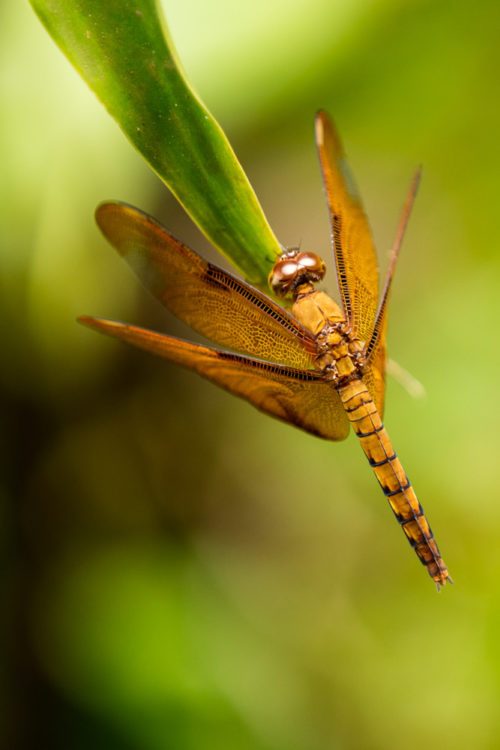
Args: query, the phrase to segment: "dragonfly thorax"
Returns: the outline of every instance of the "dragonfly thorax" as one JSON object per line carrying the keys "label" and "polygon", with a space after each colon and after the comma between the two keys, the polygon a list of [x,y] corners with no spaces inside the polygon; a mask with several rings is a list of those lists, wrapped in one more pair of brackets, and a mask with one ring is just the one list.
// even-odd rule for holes
{"label": "dragonfly thorax", "polygon": [[343,385],[352,380],[362,377],[365,360],[364,346],[352,333],[348,325],[344,322],[327,322],[324,328],[316,337],[318,352],[314,363],[316,368],[323,372],[326,379],[334,381],[336,385]]}
{"label": "dragonfly thorax", "polygon": [[274,293],[280,297],[285,297],[290,294],[294,296],[298,288],[304,284],[318,282],[323,278],[326,272],[326,266],[323,260],[317,255],[313,253],[300,251],[298,248],[291,248],[284,253],[277,259],[269,276],[269,284]]}
{"label": "dragonfly thorax", "polygon": [[290,294],[293,298],[292,315],[315,336],[317,352],[314,362],[315,367],[323,373],[326,379],[334,381],[337,386],[361,375],[364,362],[364,347],[354,335],[340,307],[328,294],[315,288],[314,284],[323,278],[326,271],[325,263],[320,257],[312,253],[304,253],[297,249],[290,249],[277,260],[269,277],[270,286],[276,294],[282,297]]}
{"label": "dragonfly thorax", "polygon": [[361,377],[365,361],[364,346],[354,334],[341,309],[335,301],[325,292],[316,290],[312,283],[304,283],[296,290],[292,313],[297,320],[314,335],[317,349],[317,354],[314,361],[314,366],[323,373],[326,379],[334,381],[335,385],[341,385],[353,379]]}

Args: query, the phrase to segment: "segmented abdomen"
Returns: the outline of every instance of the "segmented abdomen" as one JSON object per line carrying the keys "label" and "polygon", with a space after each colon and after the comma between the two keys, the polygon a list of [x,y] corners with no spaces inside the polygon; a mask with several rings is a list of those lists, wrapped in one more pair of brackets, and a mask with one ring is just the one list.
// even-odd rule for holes
{"label": "segmented abdomen", "polygon": [[435,582],[438,588],[447,582],[452,582],[422,508],[398,458],[394,450],[375,405],[364,383],[359,379],[337,389],[349,419],[372,468],[393,511],[409,542]]}

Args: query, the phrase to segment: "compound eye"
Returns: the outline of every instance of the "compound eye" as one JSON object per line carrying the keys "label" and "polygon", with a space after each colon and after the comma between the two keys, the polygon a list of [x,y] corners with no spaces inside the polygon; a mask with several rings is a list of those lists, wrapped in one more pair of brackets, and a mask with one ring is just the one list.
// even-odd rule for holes
{"label": "compound eye", "polygon": [[302,268],[306,268],[313,269],[316,267],[317,263],[316,259],[310,255],[304,254],[298,258],[298,262]]}
{"label": "compound eye", "polygon": [[324,262],[320,257],[313,253],[302,253],[297,256],[297,263],[302,270],[310,272],[315,280],[322,279],[326,272],[326,267]]}
{"label": "compound eye", "polygon": [[294,294],[298,287],[305,283],[310,282],[315,283],[323,278],[326,271],[326,267],[322,259],[314,253],[302,253],[296,249],[291,249],[278,259],[273,268],[269,277],[269,283],[271,288],[276,295],[282,297],[286,297],[289,293]]}
{"label": "compound eye", "polygon": [[292,279],[297,274],[298,270],[298,266],[297,262],[286,260],[277,265],[275,272],[284,279]]}
{"label": "compound eye", "polygon": [[298,265],[295,259],[285,258],[275,263],[275,265],[269,277],[269,285],[275,294],[283,297],[287,295],[294,281],[299,270]]}

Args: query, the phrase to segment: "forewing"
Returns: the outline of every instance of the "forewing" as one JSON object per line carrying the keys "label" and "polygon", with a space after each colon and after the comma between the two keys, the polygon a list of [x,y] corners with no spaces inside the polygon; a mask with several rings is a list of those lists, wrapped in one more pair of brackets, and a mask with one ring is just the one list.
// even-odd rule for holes
{"label": "forewing", "polygon": [[108,240],[129,263],[149,290],[174,314],[204,336],[218,344],[237,351],[299,368],[311,368],[311,359],[315,352],[315,344],[312,335],[281,307],[261,292],[207,261],[174,237],[151,217],[128,205],[113,202],[100,205],[96,213],[97,223]]}
{"label": "forewing", "polygon": [[270,363],[191,343],[141,328],[111,321],[82,316],[79,321],[86,325],[144,349],[194,371],[232,393],[245,399],[263,412],[301,428],[320,437],[332,440],[343,440],[349,432],[349,424],[339,397],[332,385],[322,379],[321,374],[313,370],[302,370],[277,364]]}
{"label": "forewing", "polygon": [[364,342],[368,342],[371,336],[377,308],[378,290],[378,275],[376,255],[368,222],[347,163],[342,145],[331,120],[323,110],[317,114],[315,124],[316,140],[330,215],[333,244],[340,292],[346,318],[351,325],[354,332]]}

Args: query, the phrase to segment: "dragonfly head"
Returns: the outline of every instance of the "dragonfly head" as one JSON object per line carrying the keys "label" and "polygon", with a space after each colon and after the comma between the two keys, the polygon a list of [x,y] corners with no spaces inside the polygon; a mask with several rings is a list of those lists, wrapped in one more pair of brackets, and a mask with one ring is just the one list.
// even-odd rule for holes
{"label": "dragonfly head", "polygon": [[284,297],[295,292],[299,287],[305,283],[315,283],[321,280],[324,276],[326,272],[326,266],[323,260],[317,255],[313,253],[300,251],[298,248],[291,248],[284,253],[277,259],[269,276],[269,284],[273,292],[280,297]]}

